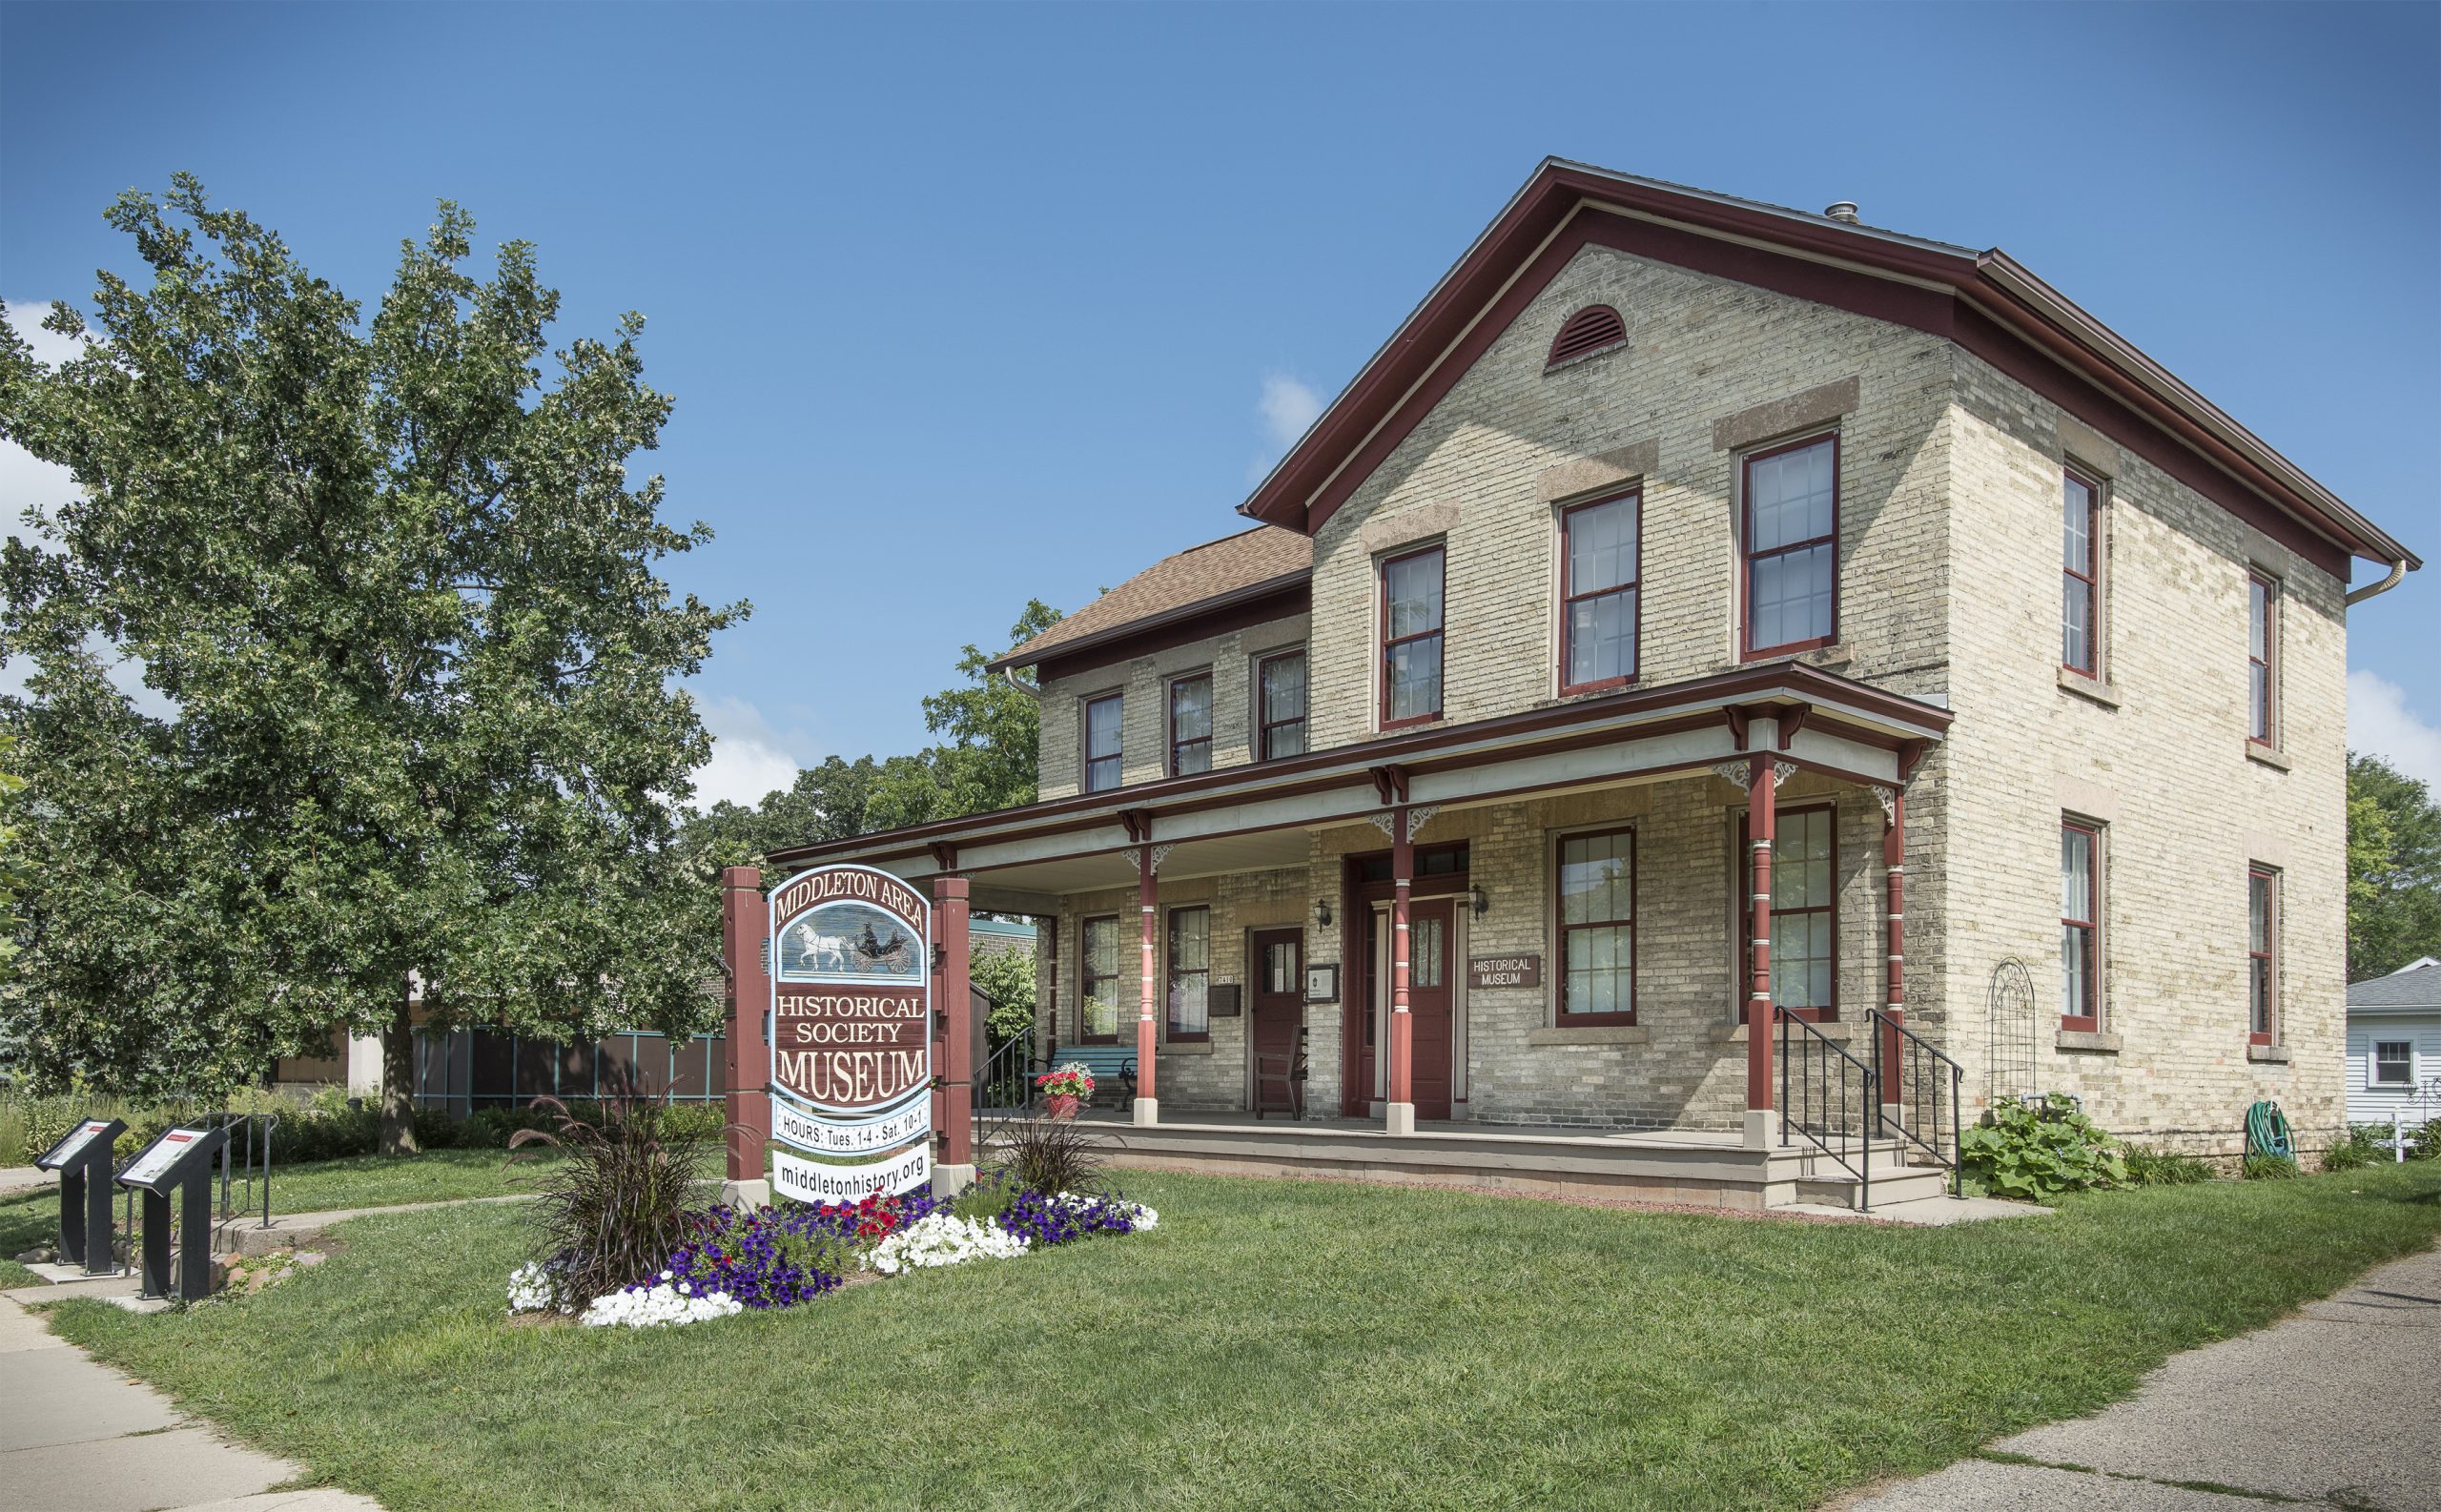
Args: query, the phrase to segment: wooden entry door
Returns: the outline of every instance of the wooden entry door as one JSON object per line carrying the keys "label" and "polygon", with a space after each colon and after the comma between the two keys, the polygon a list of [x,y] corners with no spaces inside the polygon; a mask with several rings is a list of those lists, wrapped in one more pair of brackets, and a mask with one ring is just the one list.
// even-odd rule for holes
{"label": "wooden entry door", "polygon": [[1454,904],[1448,897],[1410,903],[1410,962],[1409,999],[1413,1040],[1412,1075],[1415,1114],[1418,1119],[1447,1119],[1453,1116],[1454,1016]]}
{"label": "wooden entry door", "polygon": [[1284,1063],[1299,1073],[1304,1012],[1301,930],[1255,930],[1250,941],[1253,964],[1250,1018],[1251,1052],[1255,1058],[1255,1107],[1260,1111],[1293,1111],[1278,1072]]}

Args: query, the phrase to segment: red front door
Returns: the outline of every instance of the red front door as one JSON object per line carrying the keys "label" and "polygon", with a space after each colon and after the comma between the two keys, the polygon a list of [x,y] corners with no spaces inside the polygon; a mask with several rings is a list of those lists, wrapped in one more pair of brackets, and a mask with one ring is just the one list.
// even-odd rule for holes
{"label": "red front door", "polygon": [[1453,1116],[1454,1020],[1453,992],[1454,911],[1452,899],[1441,898],[1410,904],[1410,958],[1409,996],[1412,1035],[1412,1076],[1415,1114],[1418,1119],[1447,1119]]}

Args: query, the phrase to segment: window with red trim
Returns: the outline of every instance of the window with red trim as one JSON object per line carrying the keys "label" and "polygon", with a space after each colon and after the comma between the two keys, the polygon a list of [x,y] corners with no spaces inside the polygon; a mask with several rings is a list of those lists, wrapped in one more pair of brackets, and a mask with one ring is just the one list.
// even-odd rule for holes
{"label": "window with red trim", "polygon": [[2278,638],[2279,586],[2275,581],[2256,572],[2249,575],[2249,641],[2248,663],[2249,693],[2249,739],[2257,745],[2276,746],[2278,679]]}
{"label": "window with red trim", "polygon": [[1083,1043],[1117,1043],[1119,1019],[1120,920],[1118,916],[1099,916],[1081,920],[1081,999],[1079,1040]]}
{"label": "window with red trim", "polygon": [[1263,657],[1257,665],[1258,759],[1268,760],[1303,754],[1307,749],[1307,658],[1303,648]]}
{"label": "window with red trim", "polygon": [[2097,828],[2063,820],[2061,829],[2061,949],[2062,997],[2062,1029],[2072,1032],[2097,1032],[2100,1026],[2099,891],[2101,850]]}
{"label": "window with red trim", "polygon": [[1836,564],[1838,439],[1836,434],[1749,455],[1743,462],[1743,649],[1748,658],[1805,650],[1831,644],[1836,634]]}
{"label": "window with red trim", "polygon": [[1562,516],[1561,623],[1563,630],[1562,692],[1575,693],[1621,685],[1636,678],[1639,646],[1640,496],[1640,492],[1569,508]]}
{"label": "window with red trim", "polygon": [[2264,867],[2251,867],[2248,875],[2249,919],[2248,971],[2250,1043],[2268,1046],[2276,1042],[2277,1023],[2279,906],[2278,873]]}
{"label": "window with red trim", "polygon": [[2091,677],[2099,674],[2099,487],[2073,470],[2063,471],[2062,603],[2062,665]]}
{"label": "window with red trim", "polygon": [[1168,691],[1169,754],[1168,771],[1173,777],[1203,772],[1211,768],[1212,721],[1212,680],[1208,670],[1171,680]]}
{"label": "window with red trim", "polygon": [[1382,570],[1382,725],[1386,728],[1439,719],[1443,705],[1445,549],[1438,545],[1385,561]]}
{"label": "window with red trim", "polygon": [[1557,881],[1560,977],[1557,1004],[1558,1020],[1563,1024],[1634,1023],[1635,928],[1634,837],[1631,828],[1564,836],[1558,846]]}
{"label": "window with red trim", "polygon": [[[1795,1016],[1819,1021],[1837,1019],[1836,985],[1837,879],[1835,808],[1825,806],[1779,809],[1776,815],[1772,849],[1771,976],[1774,1006],[1790,1010]],[[1753,845],[1742,816],[1737,848],[1742,945],[1741,973],[1753,960]],[[1745,987],[1740,986],[1740,1002],[1746,1003]]]}
{"label": "window with red trim", "polygon": [[1123,695],[1113,693],[1087,701],[1083,707],[1084,746],[1084,791],[1091,792],[1118,788],[1122,783],[1122,735]]}
{"label": "window with red trim", "polygon": [[1197,905],[1170,909],[1168,920],[1167,988],[1166,993],[1168,1038],[1173,1041],[1200,1041],[1209,1039],[1210,908]]}

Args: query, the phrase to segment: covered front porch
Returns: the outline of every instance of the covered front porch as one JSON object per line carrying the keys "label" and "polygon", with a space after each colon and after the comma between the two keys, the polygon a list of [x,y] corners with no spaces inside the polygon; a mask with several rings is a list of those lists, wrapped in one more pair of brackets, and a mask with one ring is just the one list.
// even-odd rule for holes
{"label": "covered front porch", "polygon": [[1041,805],[783,858],[865,861],[910,878],[968,878],[974,907],[1046,920],[1034,1042],[1022,1052],[1037,1068],[1078,1057],[1133,1073],[1132,1097],[1089,1126],[1126,1160],[1631,1188],[1669,1199],[1777,1206],[1811,1182],[1854,1192],[1877,1155],[1893,1180],[1902,1145],[1938,1156],[1958,1109],[1934,1048],[1907,1028],[1904,909],[1909,785],[1948,724],[1945,709],[1784,664],[1671,689],[1615,695],[1500,720]]}

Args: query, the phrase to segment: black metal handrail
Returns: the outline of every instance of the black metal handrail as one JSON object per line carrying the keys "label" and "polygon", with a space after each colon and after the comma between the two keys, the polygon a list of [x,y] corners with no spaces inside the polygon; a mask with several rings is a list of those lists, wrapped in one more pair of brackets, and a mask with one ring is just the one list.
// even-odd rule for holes
{"label": "black metal handrail", "polygon": [[1962,1066],[1886,1011],[1874,1010],[1872,1015],[1874,1067],[1882,1094],[1877,1109],[1877,1131],[1930,1154],[1935,1163],[1951,1171],[1953,1195],[1963,1196],[1960,1160]]}
{"label": "black metal handrail", "polygon": [[224,1111],[204,1116],[205,1127],[226,1129],[227,1135],[215,1158],[216,1193],[215,1226],[224,1226],[260,1210],[259,1227],[271,1227],[271,1188],[273,1134],[280,1120],[277,1113]]}
{"label": "black metal handrail", "polygon": [[1876,1087],[1875,1070],[1792,1010],[1774,1006],[1781,1144],[1787,1144],[1794,1129],[1859,1180],[1858,1211],[1870,1209],[1872,1138]]}
{"label": "black metal handrail", "polygon": [[974,1140],[978,1148],[1000,1128],[1030,1112],[1036,1102],[1034,1033],[1031,1028],[992,1050],[974,1077],[972,1090],[972,1124]]}

